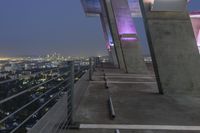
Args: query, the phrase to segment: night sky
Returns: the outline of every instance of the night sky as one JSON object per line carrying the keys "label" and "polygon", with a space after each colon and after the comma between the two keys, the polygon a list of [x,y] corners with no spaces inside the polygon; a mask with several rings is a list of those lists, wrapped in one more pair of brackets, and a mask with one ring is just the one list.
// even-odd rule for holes
{"label": "night sky", "polygon": [[[99,55],[106,54],[105,45],[101,26],[100,21],[98,17],[86,17],[84,13],[81,5],[80,0],[0,0],[0,19],[1,17],[0,26],[0,56],[13,56],[36,55],[42,55],[56,52],[65,55],[79,56],[83,55],[84,56]],[[138,27],[138,32],[142,34],[141,38],[145,53],[148,53],[148,48],[144,38],[145,38],[141,21],[141,19],[137,19],[135,22]],[[194,0],[190,5],[190,10],[195,10],[200,9],[200,0]]]}

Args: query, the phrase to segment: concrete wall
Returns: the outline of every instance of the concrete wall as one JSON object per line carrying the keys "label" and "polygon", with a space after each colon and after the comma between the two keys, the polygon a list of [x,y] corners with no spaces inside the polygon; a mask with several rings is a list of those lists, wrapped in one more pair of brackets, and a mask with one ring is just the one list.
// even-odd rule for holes
{"label": "concrete wall", "polygon": [[189,15],[187,11],[181,12],[151,12],[149,6],[145,3],[143,10],[144,19],[146,26],[147,34],[150,45],[151,53],[153,55],[153,59],[154,67],[157,72],[156,76],[160,78],[159,79],[161,89],[166,93],[174,94],[179,93],[191,94],[195,94],[200,95],[200,60],[197,46]]}

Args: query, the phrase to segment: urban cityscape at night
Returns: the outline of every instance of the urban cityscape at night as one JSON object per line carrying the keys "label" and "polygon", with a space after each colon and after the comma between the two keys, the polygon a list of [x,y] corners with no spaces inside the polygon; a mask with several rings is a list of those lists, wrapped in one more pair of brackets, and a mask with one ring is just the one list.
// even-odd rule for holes
{"label": "urban cityscape at night", "polygon": [[200,35],[200,0],[58,0],[0,0],[0,15],[1,19],[0,24],[0,133],[200,133]]}
{"label": "urban cityscape at night", "polygon": [[[1,124],[0,126],[1,132],[7,132],[11,131],[11,129],[15,128],[19,125],[21,121],[32,113],[38,108],[43,105],[47,101],[55,96],[60,89],[61,91],[64,87],[64,81],[67,83],[66,79],[68,75],[69,67],[69,61],[74,61],[75,73],[76,73],[75,77],[75,81],[79,79],[87,70],[89,63],[88,58],[80,57],[69,57],[65,58],[57,54],[48,55],[43,57],[38,57],[4,58],[0,61],[1,65],[0,70],[0,114]],[[36,121],[44,115],[48,110],[51,107],[56,103],[56,98],[49,103],[42,109],[33,115],[25,125],[25,129],[22,129],[18,132],[23,132],[34,125]],[[59,95],[62,96],[62,94],[60,91]]]}

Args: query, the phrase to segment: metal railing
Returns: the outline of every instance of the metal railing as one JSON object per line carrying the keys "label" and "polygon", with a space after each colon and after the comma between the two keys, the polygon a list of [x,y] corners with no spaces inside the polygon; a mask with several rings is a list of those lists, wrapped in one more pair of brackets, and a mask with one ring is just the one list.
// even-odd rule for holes
{"label": "metal railing", "polygon": [[[21,91],[14,92],[5,97],[5,98],[0,100],[0,132],[5,133],[14,133],[16,132],[23,133],[27,132],[26,128],[29,127],[31,128],[39,119],[43,117],[43,115],[47,113],[50,108],[54,106],[63,93],[67,94],[67,118],[63,118],[63,119],[56,130],[56,132],[60,132],[62,128],[63,129],[68,129],[70,124],[73,123],[73,95],[74,83],[76,78],[80,78],[85,72],[88,68],[88,66],[83,66],[79,71],[75,71],[74,67],[74,63],[72,60],[67,68],[58,68],[54,69],[56,75],[52,75],[48,74],[51,70],[39,72],[35,75],[42,75],[46,74],[46,77],[44,81],[35,83],[27,82],[32,85],[33,83],[33,86],[26,88],[21,89]],[[2,88],[6,88],[9,90],[13,83],[12,82],[13,80],[10,81],[2,82],[0,84]],[[22,81],[23,77],[15,79],[14,78],[15,82]],[[40,77],[35,79],[29,79],[32,80],[39,80],[44,77]],[[15,88],[11,90],[16,90]]]}
{"label": "metal railing", "polygon": [[[54,133],[60,133],[64,131],[65,132],[67,132],[69,129],[78,128],[79,125],[73,120],[74,109],[73,106],[74,102],[73,104],[73,88],[72,91],[67,94],[69,99],[68,98],[68,103],[71,103],[67,105],[68,107],[68,109],[66,117],[64,117],[57,123],[57,127],[52,130],[51,132]],[[93,72],[95,71],[95,68],[98,63],[98,58],[94,57],[93,58],[89,58],[89,66],[88,70],[89,72],[88,76],[89,74],[88,80],[91,81],[92,79]]]}
{"label": "metal railing", "polygon": [[89,58],[89,80],[92,81],[92,75],[95,70],[95,67],[98,66],[96,65],[100,63],[100,61],[98,57],[92,57],[94,58]]}

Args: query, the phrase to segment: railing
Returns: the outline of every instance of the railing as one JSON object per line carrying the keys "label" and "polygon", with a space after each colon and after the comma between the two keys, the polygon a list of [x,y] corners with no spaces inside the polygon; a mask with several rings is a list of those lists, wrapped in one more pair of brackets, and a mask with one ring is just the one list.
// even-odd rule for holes
{"label": "railing", "polygon": [[[77,126],[76,123],[73,119],[74,110],[72,109],[74,109],[73,106],[73,101],[69,101],[73,99],[73,90],[73,88],[71,92],[67,94],[69,99],[68,102],[69,103],[71,104],[67,106],[69,107],[68,108],[67,115],[61,119],[59,121],[57,124],[56,128],[54,129],[53,129],[52,133],[62,133],[63,131],[66,132],[71,128],[77,128],[78,124]],[[99,61],[98,58],[90,58],[89,61],[89,76],[88,78],[90,82],[92,79],[92,75],[95,70],[96,65],[100,62]],[[70,98],[71,96],[72,98]]]}
{"label": "railing", "polygon": [[74,69],[74,63],[69,61],[69,66],[67,67],[58,68],[46,71],[39,72],[30,76],[29,78],[21,77],[11,80],[0,82],[0,94],[5,96],[0,97],[0,133],[15,133],[13,132],[23,133],[27,132],[27,128],[31,128],[43,115],[47,113],[50,108],[56,103],[63,94],[67,94],[67,118],[65,118],[64,123],[62,120],[62,125],[58,125],[57,133],[61,129],[67,129],[72,121],[73,111],[73,94],[74,82],[83,75],[88,68],[88,66],[81,67],[79,71]]}

